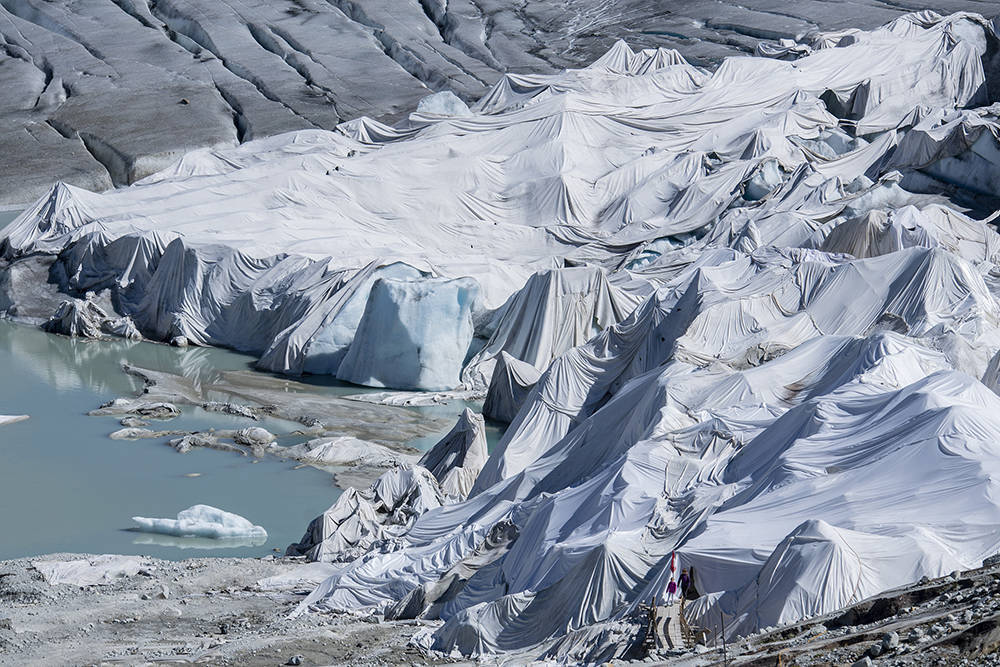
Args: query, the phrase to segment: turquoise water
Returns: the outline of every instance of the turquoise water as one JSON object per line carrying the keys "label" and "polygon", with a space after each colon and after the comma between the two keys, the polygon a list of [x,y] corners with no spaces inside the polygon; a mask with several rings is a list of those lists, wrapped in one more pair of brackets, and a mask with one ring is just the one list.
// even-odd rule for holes
{"label": "turquoise water", "polygon": [[[132,441],[110,440],[107,435],[120,428],[117,417],[87,417],[86,413],[114,397],[134,395],[139,381],[120,371],[123,363],[207,379],[219,370],[247,370],[253,358],[221,349],[177,348],[148,343],[77,340],[0,320],[0,414],[28,414],[29,420],[0,428],[0,559],[59,552],[142,554],[177,559],[195,555],[262,556],[299,540],[309,521],[330,506],[340,493],[327,472],[274,459],[256,461],[227,452],[199,449],[181,455],[165,444],[167,438]],[[268,530],[269,538],[265,545],[219,548],[209,541],[161,540],[151,544],[149,536],[129,531],[131,516],[174,517],[178,511],[200,502],[239,514]],[[149,428],[190,430],[229,428],[258,424],[277,433],[289,433],[300,425],[278,420],[258,422],[181,406],[184,414],[175,420],[151,423]],[[314,390],[333,394],[357,393],[362,389],[316,380]],[[446,410],[453,419],[464,405],[435,407],[433,413],[440,416]],[[413,443],[424,450],[440,436]],[[493,427],[489,438],[494,443],[500,433]]]}
{"label": "turquoise water", "polygon": [[[75,340],[0,321],[0,414],[29,414],[29,420],[0,428],[0,559],[63,551],[101,553],[146,554],[167,558],[181,558],[196,555],[264,555],[299,539],[309,521],[328,507],[340,495],[329,474],[312,468],[294,469],[294,463],[266,459],[254,464],[251,458],[212,450],[196,450],[181,455],[165,444],[165,440],[113,441],[106,436],[120,427],[116,418],[85,415],[106,400],[136,392],[136,381],[120,371],[122,361],[163,370],[196,372],[199,368],[246,369],[250,358],[220,350],[190,349],[180,350],[160,345]],[[128,530],[131,516],[172,517],[179,511],[200,502],[239,514],[268,529],[268,543],[255,547],[193,549],[133,543],[145,537]],[[177,429],[228,428],[247,426],[248,420],[183,407],[184,416],[168,422],[152,422],[151,428]],[[276,431],[291,431],[295,425],[275,421],[261,424]]]}

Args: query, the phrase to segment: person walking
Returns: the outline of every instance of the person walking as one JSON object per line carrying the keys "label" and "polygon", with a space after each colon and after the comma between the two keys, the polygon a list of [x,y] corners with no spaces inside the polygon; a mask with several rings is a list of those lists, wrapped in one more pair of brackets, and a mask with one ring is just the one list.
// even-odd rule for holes
{"label": "person walking", "polygon": [[678,586],[676,581],[672,577],[668,584],[667,588],[667,592],[666,603],[668,606],[673,603],[675,598],[677,594]]}

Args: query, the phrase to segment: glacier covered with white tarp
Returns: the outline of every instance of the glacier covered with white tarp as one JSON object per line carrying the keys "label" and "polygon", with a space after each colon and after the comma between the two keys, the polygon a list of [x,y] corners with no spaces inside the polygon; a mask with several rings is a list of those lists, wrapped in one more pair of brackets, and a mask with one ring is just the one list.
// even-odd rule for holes
{"label": "glacier covered with white tarp", "polygon": [[[701,597],[685,609],[691,626],[722,617],[732,635],[819,614],[912,580],[976,566],[1000,549],[1000,241],[989,216],[1000,207],[1000,41],[995,23],[976,15],[921,12],[869,32],[851,31],[762,48],[758,57],[728,58],[712,72],[689,64],[675,51],[614,48],[588,68],[549,75],[507,74],[465,115],[438,100],[394,128],[362,117],[332,132],[301,131],[222,150],[197,151],[130,187],[99,195],[60,184],[1,232],[3,256],[12,262],[36,253],[58,255],[53,273],[69,293],[110,290],[115,308],[149,338],[231,347],[259,355],[263,368],[292,373],[316,371],[383,388],[488,391],[487,412],[511,423],[484,463],[475,423],[466,415],[439,454],[482,472],[448,475],[447,465],[393,469],[365,491],[350,491],[311,526],[297,552],[341,562],[300,609],[360,609],[445,620],[418,640],[431,649],[476,654],[510,651],[575,660],[606,659],[620,637],[593,629],[633,618],[638,606],[664,597],[675,560],[690,570]],[[444,479],[461,493],[445,499]]]}

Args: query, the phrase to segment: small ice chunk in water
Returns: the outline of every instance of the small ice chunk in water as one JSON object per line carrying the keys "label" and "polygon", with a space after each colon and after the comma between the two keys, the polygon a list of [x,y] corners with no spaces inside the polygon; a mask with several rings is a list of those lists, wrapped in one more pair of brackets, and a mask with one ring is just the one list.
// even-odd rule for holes
{"label": "small ice chunk in water", "polygon": [[29,417],[26,415],[0,415],[0,426],[11,424],[21,421],[27,420]]}
{"label": "small ice chunk in water", "polygon": [[132,517],[141,531],[181,537],[200,537],[214,539],[223,539],[239,537],[258,537],[266,539],[267,533],[263,527],[254,525],[244,517],[207,505],[196,505],[178,513],[177,519]]}

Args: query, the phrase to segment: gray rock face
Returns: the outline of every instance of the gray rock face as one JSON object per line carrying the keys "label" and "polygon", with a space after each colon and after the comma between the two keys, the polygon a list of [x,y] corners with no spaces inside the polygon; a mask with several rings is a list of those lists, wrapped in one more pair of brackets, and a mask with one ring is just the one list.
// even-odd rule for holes
{"label": "gray rock face", "polygon": [[588,63],[622,37],[635,47],[660,46],[678,48],[692,63],[707,64],[729,55],[752,52],[759,39],[791,38],[817,29],[872,28],[908,11],[930,8],[946,13],[965,9],[995,15],[996,5],[982,0],[911,0],[890,5],[868,2],[791,4],[760,0],[734,5],[689,0],[665,6],[643,0],[606,3],[584,0],[511,3],[501,0],[289,0],[233,4],[190,0],[0,0],[0,155],[0,204],[22,204],[41,196],[54,180],[97,191],[129,184],[162,168],[190,149],[224,146],[292,130],[316,127],[328,129],[362,114],[395,122],[431,92],[450,90],[468,102],[477,98],[505,71],[545,72]]}
{"label": "gray rock face", "polygon": [[0,315],[16,317],[23,321],[40,324],[48,320],[67,297],[58,291],[57,285],[49,282],[50,270],[54,261],[54,257],[31,256],[6,265],[0,265]]}

